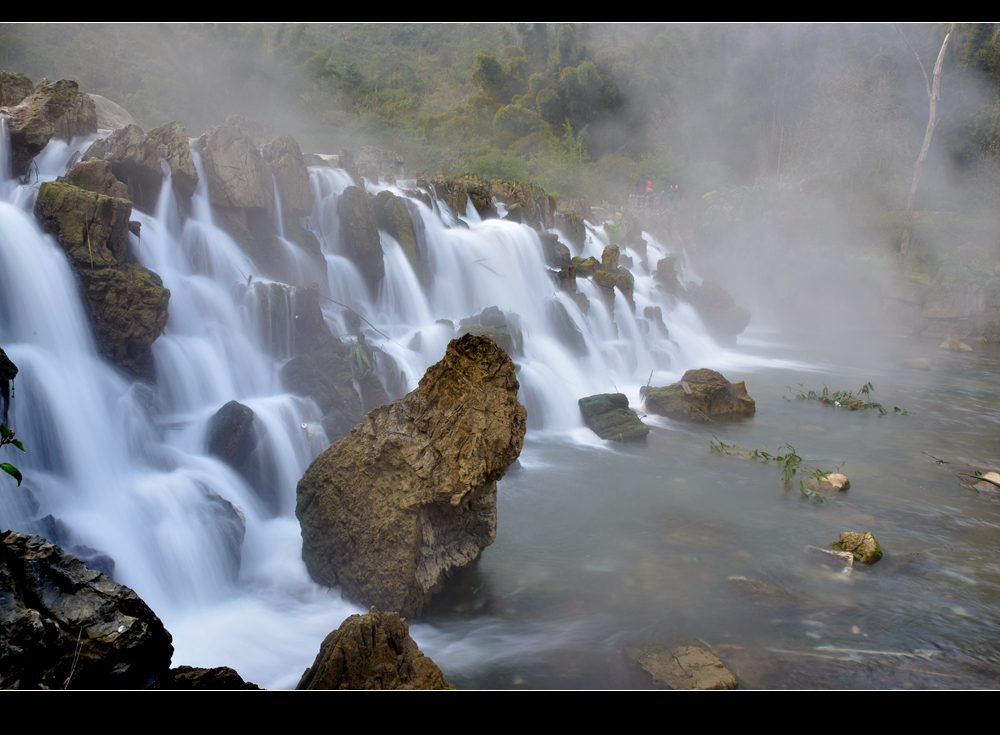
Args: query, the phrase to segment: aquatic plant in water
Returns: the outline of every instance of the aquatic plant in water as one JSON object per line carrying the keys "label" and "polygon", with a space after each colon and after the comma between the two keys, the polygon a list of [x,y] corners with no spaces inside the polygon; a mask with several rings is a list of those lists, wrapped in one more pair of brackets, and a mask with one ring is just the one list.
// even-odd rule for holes
{"label": "aquatic plant in water", "polygon": [[[799,384],[799,391],[786,386],[786,390],[794,396],[796,400],[814,400],[826,405],[853,410],[876,409],[881,416],[889,412],[880,404],[871,400],[871,394],[875,389],[869,381],[857,391],[857,395],[850,391],[837,391],[831,393],[825,384],[821,393],[811,390],[807,392],[803,390],[803,384]],[[906,410],[894,406],[893,414],[908,415]],[[790,400],[786,395],[784,400]]]}
{"label": "aquatic plant in water", "polygon": [[[804,464],[801,457],[790,444],[785,444],[778,448],[778,453],[772,454],[762,449],[755,449],[751,450],[737,445],[726,444],[713,435],[713,441],[709,441],[712,453],[732,455],[760,461],[765,463],[772,462],[777,463],[782,469],[782,487],[787,490],[796,474],[801,473],[810,476],[809,480],[799,480],[799,488],[803,497],[823,502],[834,499],[809,486],[810,480],[816,479],[817,487],[819,482],[827,477],[830,473]],[[781,450],[787,450],[783,455]],[[839,466],[836,471],[840,470]]]}

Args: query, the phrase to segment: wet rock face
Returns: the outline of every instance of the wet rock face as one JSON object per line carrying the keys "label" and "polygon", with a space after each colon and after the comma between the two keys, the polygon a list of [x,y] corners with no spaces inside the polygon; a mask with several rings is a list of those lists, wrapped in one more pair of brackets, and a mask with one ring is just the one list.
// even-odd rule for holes
{"label": "wet rock face", "polygon": [[69,139],[77,135],[88,135],[97,132],[97,116],[95,103],[86,95],[80,93],[76,81],[61,80],[40,86],[10,110],[9,128],[12,151],[12,171],[15,176],[23,176],[27,171],[32,159],[43,150],[52,137]]}
{"label": "wet rock face", "polygon": [[881,559],[883,555],[882,548],[870,532],[842,532],[838,541],[831,545],[832,550],[850,552],[858,562],[869,565],[875,563]]}
{"label": "wet rock face", "polygon": [[600,394],[579,399],[579,405],[586,425],[603,439],[615,441],[645,441],[650,430],[628,406],[628,400],[625,394]]}
{"label": "wet rock face", "polygon": [[373,202],[376,225],[398,241],[418,278],[423,278],[423,264],[414,226],[406,202],[388,190],[383,190],[376,195]]}
{"label": "wet rock face", "polygon": [[648,412],[683,421],[700,422],[722,419],[749,417],[755,415],[755,402],[747,393],[744,382],[730,383],[718,372],[707,369],[687,370],[680,382],[666,387],[653,388],[648,391],[645,405]]}
{"label": "wet rock face", "polygon": [[222,125],[209,129],[198,141],[197,146],[202,155],[205,174],[208,179],[210,200],[215,206],[246,209],[258,208],[270,213],[274,211],[273,184],[270,167],[262,158],[253,140],[232,117]]}
{"label": "wet rock face", "polygon": [[337,212],[340,219],[342,242],[345,247],[345,255],[359,267],[373,289],[384,276],[384,265],[381,243],[376,224],[374,209],[365,192],[359,188],[351,186],[345,189],[337,199]]}
{"label": "wet rock face", "polygon": [[424,655],[410,635],[408,623],[396,613],[381,613],[373,606],[366,615],[351,615],[340,627],[325,639],[312,667],[306,670],[296,689],[305,690],[356,689],[365,690],[439,690],[456,688],[446,682],[440,669],[432,660]]}
{"label": "wet rock face", "polygon": [[168,671],[173,651],[171,638],[158,618],[132,590],[87,567],[81,561],[38,536],[29,536],[6,531],[0,533],[0,688],[100,689],[145,687]]}
{"label": "wet rock face", "polygon": [[84,161],[99,159],[110,162],[116,178],[127,185],[131,201],[137,206],[150,212],[155,206],[162,183],[163,174],[160,166],[157,147],[137,125],[130,125],[114,131],[109,137],[95,142],[82,157]]}
{"label": "wet rock face", "polygon": [[428,369],[415,392],[374,410],[348,436],[318,456],[298,484],[296,514],[302,526],[303,556],[312,578],[324,585],[341,584],[349,599],[408,615],[418,614],[431,594],[439,589],[451,570],[469,563],[496,538],[496,484],[521,452],[526,424],[526,411],[517,400],[518,385],[512,361],[491,339],[469,335],[451,342],[442,361]]}
{"label": "wet rock face", "polygon": [[187,197],[191,197],[194,193],[199,179],[190,147],[189,139],[185,130],[180,122],[174,121],[148,131],[148,137],[156,147],[159,157],[164,158],[171,169],[173,186],[176,191]]}
{"label": "wet rock face", "polygon": [[208,451],[222,459],[239,472],[245,471],[250,455],[258,444],[258,435],[253,425],[254,413],[250,408],[233,400],[224,405],[210,420],[207,427],[206,443]]}
{"label": "wet rock face", "polygon": [[270,166],[276,178],[284,212],[295,215],[306,216],[312,211],[314,196],[310,187],[308,170],[303,160],[301,151],[296,141],[291,136],[280,136],[263,147],[261,151],[262,157]]}
{"label": "wet rock face", "polygon": [[41,185],[34,209],[35,215],[43,229],[54,235],[68,257],[80,280],[88,314],[99,352],[134,376],[151,378],[155,369],[150,348],[166,326],[170,293],[158,275],[139,265],[125,262],[131,205],[127,200],[105,196],[61,182],[46,182]]}

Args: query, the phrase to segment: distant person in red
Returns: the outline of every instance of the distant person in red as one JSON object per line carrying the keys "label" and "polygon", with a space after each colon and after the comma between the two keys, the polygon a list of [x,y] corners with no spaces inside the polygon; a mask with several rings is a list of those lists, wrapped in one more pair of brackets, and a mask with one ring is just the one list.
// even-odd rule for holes
{"label": "distant person in red", "polygon": [[648,195],[652,189],[652,185],[650,180],[647,180],[646,183],[644,194]]}

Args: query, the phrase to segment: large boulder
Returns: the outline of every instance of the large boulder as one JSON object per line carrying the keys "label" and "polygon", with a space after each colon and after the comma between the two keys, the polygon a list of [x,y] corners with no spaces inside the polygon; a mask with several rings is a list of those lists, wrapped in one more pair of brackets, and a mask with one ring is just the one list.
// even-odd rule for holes
{"label": "large boulder", "polygon": [[34,86],[30,79],[22,73],[16,73],[0,71],[0,107],[9,107],[16,106],[32,93]]}
{"label": "large boulder", "polygon": [[341,240],[344,247],[344,254],[359,267],[373,290],[377,284],[384,276],[384,268],[383,255],[373,207],[366,193],[358,187],[351,186],[346,188],[337,199],[337,211],[340,222]]}
{"label": "large boulder", "polygon": [[137,264],[125,262],[131,204],[126,200],[105,196],[61,182],[45,182],[40,186],[34,212],[42,228],[54,236],[67,255],[80,280],[85,304],[98,348],[103,355],[133,375],[150,379],[155,369],[150,348],[166,326],[170,293],[157,274]]}
{"label": "large boulder", "polygon": [[731,383],[718,372],[708,369],[686,371],[681,381],[666,387],[651,388],[646,394],[645,406],[648,412],[679,420],[695,422],[706,422],[714,420],[746,417],[755,415],[755,402],[747,393],[744,382]]}
{"label": "large boulder", "polygon": [[89,135],[97,132],[97,116],[95,104],[87,95],[79,93],[77,82],[62,80],[41,85],[9,111],[9,128],[11,147],[12,171],[15,176],[22,176],[27,172],[32,159],[43,150],[52,137],[68,139],[78,135]]}
{"label": "large boulder", "polygon": [[96,141],[86,152],[81,160],[86,161],[98,159],[110,162],[116,178],[127,185],[130,199],[135,205],[147,211],[152,211],[155,207],[163,178],[156,144],[148,138],[138,125],[130,125],[116,130],[109,137]]}
{"label": "large boulder", "polygon": [[211,128],[198,139],[197,148],[202,156],[203,167],[208,181],[210,201],[214,206],[244,209],[261,209],[269,213],[274,212],[274,192],[270,166],[264,161],[252,137],[244,131],[235,119],[229,117],[223,125]]}
{"label": "large boulder", "polygon": [[133,117],[122,107],[116,103],[100,95],[92,93],[88,95],[95,105],[99,128],[107,130],[115,130],[137,124]]}
{"label": "large boulder", "polygon": [[440,669],[431,659],[424,655],[410,635],[408,623],[396,613],[381,613],[373,606],[366,615],[352,615],[335,631],[329,634],[322,644],[313,665],[307,670],[296,688],[300,690],[443,690],[456,688],[446,682]]}
{"label": "large boulder", "polygon": [[217,411],[209,421],[206,430],[206,444],[208,452],[220,458],[239,472],[245,472],[247,463],[259,440],[254,424],[254,413],[252,409],[232,399]]}
{"label": "large boulder", "polygon": [[324,585],[340,584],[349,599],[409,615],[418,613],[452,570],[469,563],[496,538],[496,484],[519,455],[525,434],[526,410],[517,400],[518,385],[512,360],[488,338],[467,335],[451,342],[443,360],[428,369],[414,392],[370,412],[349,436],[328,449],[314,461],[298,484],[296,514],[302,525],[303,557],[312,578]]}
{"label": "large boulder", "polygon": [[173,187],[178,192],[184,196],[191,197],[194,193],[199,179],[190,147],[189,139],[184,128],[180,122],[174,121],[155,128],[148,133],[148,137],[156,147],[159,157],[166,160],[171,170]]}
{"label": "large boulder", "polygon": [[283,210],[287,215],[307,216],[312,212],[314,196],[310,186],[308,169],[304,163],[301,151],[296,141],[290,136],[280,136],[261,148],[261,156],[269,165],[276,179]]}
{"label": "large boulder", "polygon": [[113,198],[129,200],[129,194],[128,187],[115,176],[111,162],[104,160],[93,160],[77,162],[65,175],[57,178],[58,182],[67,183],[85,190]]}
{"label": "large boulder", "polygon": [[4,530],[0,535],[0,688],[9,689],[96,689],[145,687],[168,672],[173,651],[171,636],[148,606],[130,589],[93,570],[39,536],[28,536]]}
{"label": "large boulder", "polygon": [[579,399],[578,403],[586,425],[603,439],[615,441],[645,441],[650,430],[629,407],[627,397],[623,394],[616,394],[600,394]]}

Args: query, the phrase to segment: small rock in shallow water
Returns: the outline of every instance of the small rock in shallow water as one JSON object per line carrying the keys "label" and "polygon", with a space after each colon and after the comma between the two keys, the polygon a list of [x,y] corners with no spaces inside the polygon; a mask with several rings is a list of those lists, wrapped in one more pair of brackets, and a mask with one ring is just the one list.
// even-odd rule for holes
{"label": "small rock in shallow water", "polygon": [[874,537],[870,532],[841,532],[839,541],[832,544],[830,548],[837,551],[851,552],[856,560],[864,564],[873,564],[881,559],[883,555],[882,549]]}
{"label": "small rock in shallow water", "polygon": [[678,646],[671,649],[661,645],[627,648],[628,655],[653,676],[654,682],[668,686],[672,689],[701,690],[724,690],[737,688],[738,684],[736,678],[713,653],[699,647],[691,646]]}

